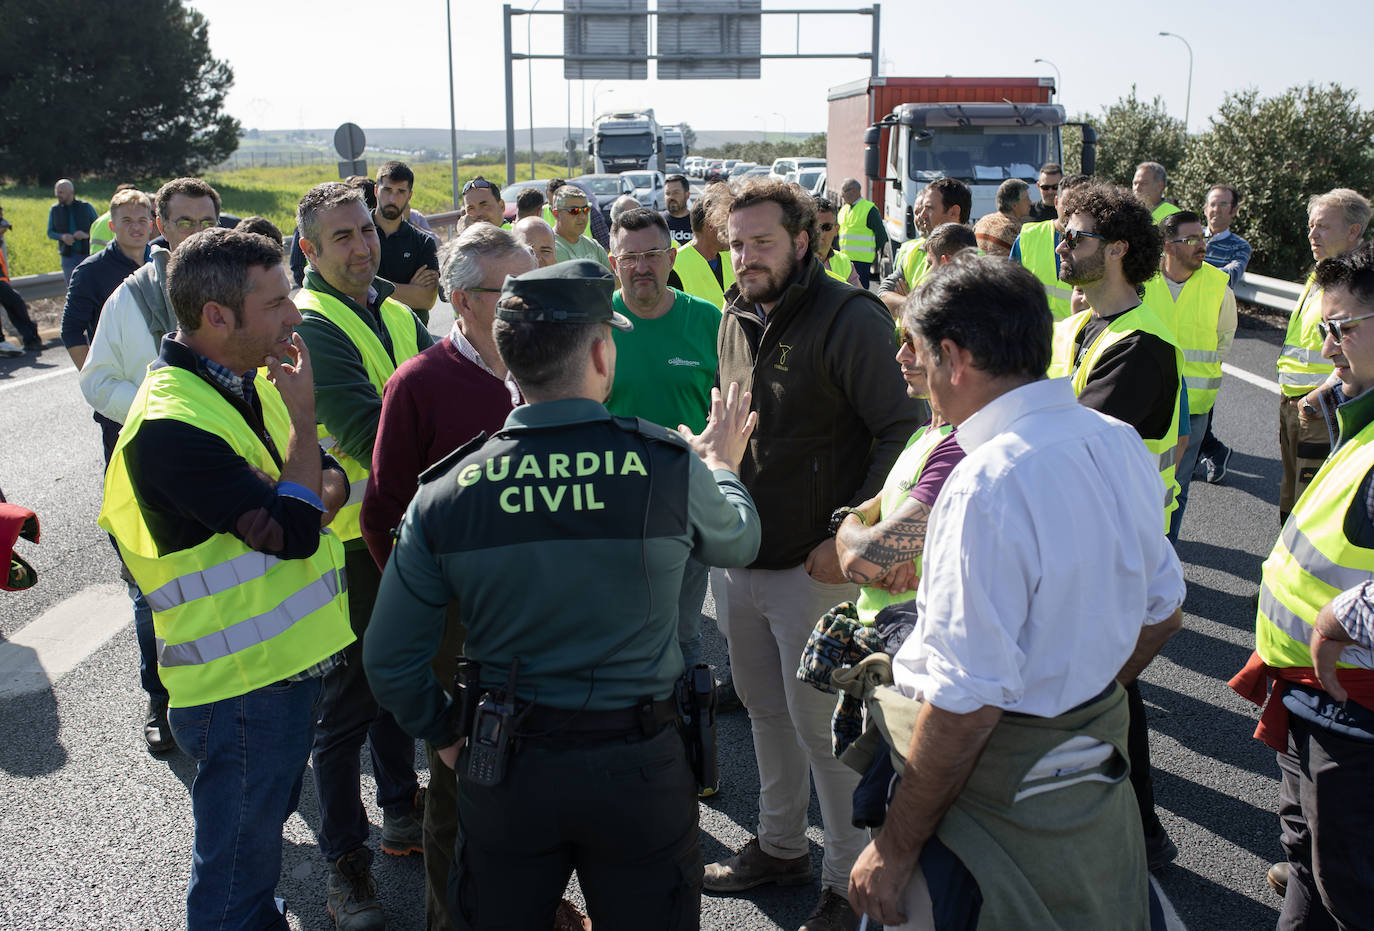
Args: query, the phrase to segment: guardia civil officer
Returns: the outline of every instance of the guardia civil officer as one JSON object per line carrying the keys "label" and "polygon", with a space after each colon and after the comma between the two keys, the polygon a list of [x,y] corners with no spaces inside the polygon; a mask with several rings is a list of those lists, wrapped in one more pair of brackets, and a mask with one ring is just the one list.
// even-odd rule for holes
{"label": "guardia civil officer", "polygon": [[[374,694],[410,734],[431,741],[457,774],[460,831],[449,892],[452,914],[460,929],[549,928],[569,875],[575,868],[597,931],[698,928],[702,866],[697,839],[697,788],[676,723],[674,687],[683,672],[676,617],[681,578],[688,556],[708,565],[743,566],[755,559],[760,537],[758,514],[735,472],[755,422],[748,393],[713,391],[711,418],[700,436],[683,427],[680,435],[640,420],[612,417],[603,405],[614,379],[616,351],[611,328],[632,328],[610,305],[616,279],[596,262],[575,259],[506,279],[494,322],[496,348],[529,403],[512,411],[501,432],[462,447],[423,475],[383,578],[363,656]],[[467,626],[465,686],[452,701],[431,670],[450,598],[456,601]]]}

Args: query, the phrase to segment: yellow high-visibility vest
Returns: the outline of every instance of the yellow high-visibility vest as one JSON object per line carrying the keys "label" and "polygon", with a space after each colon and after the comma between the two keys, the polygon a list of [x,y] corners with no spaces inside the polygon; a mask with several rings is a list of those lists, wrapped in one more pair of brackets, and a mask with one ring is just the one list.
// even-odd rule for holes
{"label": "yellow high-visibility vest", "polygon": [[1071,303],[1072,287],[1058,278],[1055,250],[1056,244],[1054,220],[1023,224],[1019,234],[1020,241],[1019,252],[1021,264],[1041,281],[1052,313],[1056,321],[1068,318],[1072,312]]}
{"label": "yellow high-visibility vest", "polygon": [[[360,353],[370,381],[381,399],[386,383],[399,365],[419,352],[416,316],[408,307],[388,297],[380,306],[380,318],[391,339],[394,360],[375,333],[345,303],[330,295],[303,288],[293,300],[301,311],[311,310],[317,312],[343,331]],[[322,422],[316,430],[321,444],[343,467],[350,486],[349,501],[337,514],[329,527],[345,542],[361,538],[360,523],[361,506],[370,471],[339,447]]]}
{"label": "yellow high-visibility vest", "polygon": [[[1363,478],[1374,466],[1374,423],[1369,424],[1327,458],[1294,507],[1262,569],[1262,582],[1256,622],[1256,649],[1265,663],[1278,667],[1310,667],[1309,637],[1317,614],[1336,594],[1374,578],[1374,549],[1360,548],[1349,541],[1344,529],[1345,518],[1359,492]],[[1351,646],[1342,651],[1342,666],[1374,668],[1374,654],[1368,648]]]}
{"label": "yellow high-visibility vest", "polygon": [[724,309],[724,293],[735,283],[729,252],[719,253],[723,281],[718,283],[708,261],[696,250],[694,239],[678,249],[673,267],[682,283],[684,292],[711,302],[719,309]]}
{"label": "yellow high-visibility vest", "polygon": [[1321,355],[1323,340],[1316,325],[1322,318],[1322,290],[1316,287],[1314,275],[1310,275],[1294,311],[1290,316],[1283,346],[1276,364],[1278,382],[1284,395],[1290,397],[1305,395],[1325,382],[1334,370],[1334,366]]}
{"label": "yellow high-visibility vest", "polygon": [[[315,553],[308,558],[284,560],[253,550],[231,533],[218,533],[190,549],[160,553],[140,508],[129,473],[126,450],[144,422],[163,419],[178,420],[224,439],[245,460],[276,479],[281,474],[266,445],[228,400],[197,374],[172,365],[150,371],[135,397],[106,474],[99,524],[116,538],[123,559],[152,608],[159,670],[171,707],[190,707],[235,697],[292,676],[332,655],[353,641],[347,602],[344,546],[336,534],[323,530]],[[278,450],[288,449],[291,422],[276,387],[261,379],[256,385],[266,428]]]}
{"label": "yellow high-visibility vest", "polygon": [[1050,377],[1071,376],[1075,396],[1085,389],[1093,368],[1106,349],[1127,336],[1137,331],[1153,334],[1174,347],[1179,376],[1173,407],[1173,414],[1163,435],[1159,437],[1143,437],[1146,447],[1155,458],[1165,487],[1164,510],[1164,525],[1167,531],[1172,513],[1177,507],[1178,484],[1175,467],[1177,453],[1179,417],[1181,410],[1183,357],[1169,328],[1146,303],[1119,315],[1100,333],[1086,350],[1075,369],[1074,349],[1078,335],[1086,324],[1092,312],[1087,309],[1055,324]]}
{"label": "yellow high-visibility vest", "polygon": [[1176,303],[1170,288],[1160,272],[1146,283],[1144,302],[1158,313],[1174,334],[1183,356],[1190,415],[1205,414],[1212,410],[1223,377],[1217,330],[1221,306],[1229,286],[1229,277],[1219,269],[1204,263],[1184,284]]}
{"label": "yellow high-visibility vest", "polygon": [[826,272],[841,282],[847,283],[854,264],[843,252],[834,251],[826,262]]}
{"label": "yellow high-visibility vest", "polygon": [[863,264],[871,264],[876,256],[876,238],[873,230],[868,227],[868,216],[877,209],[873,202],[862,198],[851,204],[846,204],[840,208],[838,216],[839,232],[839,249],[856,262]]}

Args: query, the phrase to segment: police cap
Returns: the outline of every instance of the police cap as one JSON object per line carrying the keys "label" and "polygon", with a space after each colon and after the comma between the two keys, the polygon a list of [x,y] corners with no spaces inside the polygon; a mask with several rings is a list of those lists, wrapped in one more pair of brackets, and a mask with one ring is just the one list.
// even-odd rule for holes
{"label": "police cap", "polygon": [[[565,261],[505,279],[496,312],[498,318],[514,322],[561,323],[607,323],[620,330],[629,331],[634,327],[627,318],[612,309],[612,296],[618,280],[599,263],[586,259]],[[506,306],[506,299],[512,297],[519,298],[524,306],[516,307]]]}

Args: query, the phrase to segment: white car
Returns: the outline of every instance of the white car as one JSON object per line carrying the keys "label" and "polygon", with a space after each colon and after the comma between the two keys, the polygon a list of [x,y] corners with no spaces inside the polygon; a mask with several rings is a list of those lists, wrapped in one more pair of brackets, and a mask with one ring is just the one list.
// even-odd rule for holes
{"label": "white car", "polygon": [[629,182],[634,188],[634,196],[646,207],[661,211],[666,209],[666,204],[664,174],[657,170],[635,170],[621,173],[621,177]]}
{"label": "white car", "polygon": [[774,160],[770,171],[775,177],[785,180],[789,172],[795,172],[804,168],[819,167],[824,168],[826,163],[824,158],[804,157],[782,157]]}

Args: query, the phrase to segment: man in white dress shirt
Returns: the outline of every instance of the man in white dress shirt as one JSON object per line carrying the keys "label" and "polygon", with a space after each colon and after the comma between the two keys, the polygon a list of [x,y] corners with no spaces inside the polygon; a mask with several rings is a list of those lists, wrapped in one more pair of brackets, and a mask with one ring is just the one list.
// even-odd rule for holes
{"label": "man in white dress shirt", "polygon": [[867,847],[851,872],[850,902],[888,927],[931,927],[932,914],[972,907],[994,926],[1035,926],[1049,915],[1062,927],[1148,927],[1148,884],[1138,812],[1125,776],[1127,715],[1122,683],[1132,681],[1180,624],[1184,585],[1179,561],[1159,530],[1159,503],[1164,492],[1156,464],[1133,428],[1078,404],[1067,379],[1046,380],[1053,324],[1042,286],[1018,264],[984,258],[950,263],[925,280],[916,297],[917,361],[925,370],[934,403],[954,425],[966,458],[950,474],[931,516],[918,595],[918,624],[892,661],[896,690],[920,702],[901,777],[881,835]]}

